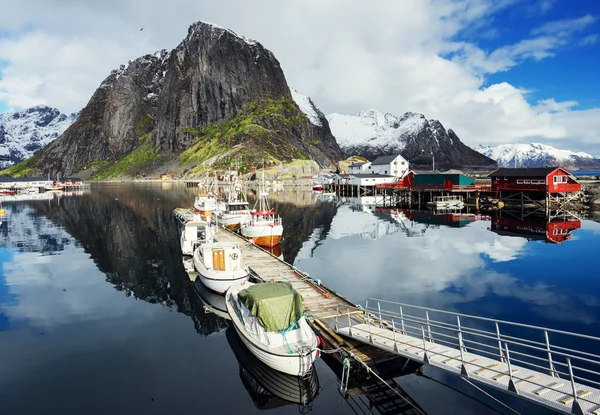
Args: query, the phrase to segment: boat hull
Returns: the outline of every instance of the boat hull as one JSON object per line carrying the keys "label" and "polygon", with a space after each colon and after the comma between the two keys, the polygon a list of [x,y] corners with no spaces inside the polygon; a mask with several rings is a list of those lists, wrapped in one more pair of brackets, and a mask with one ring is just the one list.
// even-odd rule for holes
{"label": "boat hull", "polygon": [[315,350],[310,353],[303,356],[297,355],[293,357],[273,354],[266,351],[254,345],[254,343],[248,340],[244,332],[238,328],[237,324],[234,324],[236,332],[239,336],[244,344],[252,354],[265,364],[275,370],[294,376],[304,376],[311,371],[315,360],[317,351]]}
{"label": "boat hull", "polygon": [[[286,354],[280,354],[269,350],[256,341],[248,337],[249,335],[244,328],[244,324],[241,320],[233,304],[235,300],[230,290],[226,296],[226,307],[236,331],[242,341],[251,353],[262,362],[271,368],[284,373],[294,376],[305,376],[313,369],[313,365],[317,355],[317,341],[315,336],[313,346],[303,354],[298,353]],[[237,292],[241,289],[237,286],[233,290]]]}
{"label": "boat hull", "polygon": [[248,271],[242,269],[235,271],[216,271],[207,269],[196,251],[193,256],[195,269],[198,273],[198,278],[205,287],[219,294],[224,294],[235,283],[248,280],[249,276]]}
{"label": "boat hull", "polygon": [[280,243],[283,231],[283,227],[279,225],[277,226],[245,226],[241,228],[241,234],[246,238],[253,241],[257,245],[263,247],[272,248]]}

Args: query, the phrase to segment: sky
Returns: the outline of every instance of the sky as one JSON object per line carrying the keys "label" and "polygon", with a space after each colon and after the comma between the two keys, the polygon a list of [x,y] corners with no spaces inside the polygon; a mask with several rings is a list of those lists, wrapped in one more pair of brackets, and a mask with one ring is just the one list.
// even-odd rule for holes
{"label": "sky", "polygon": [[343,0],[259,1],[229,0],[225,2],[171,0],[167,3],[156,0],[25,0],[4,3],[0,17],[0,113],[44,103],[65,112],[79,111],[111,70],[133,58],[162,49],[172,49],[186,36],[189,25],[198,20],[216,23],[263,44],[277,56],[290,86],[310,97],[324,113],[355,113],[370,108],[399,115],[407,111],[420,112],[454,130],[467,145],[539,142],[600,157],[600,2],[594,0],[372,0],[365,2]]}

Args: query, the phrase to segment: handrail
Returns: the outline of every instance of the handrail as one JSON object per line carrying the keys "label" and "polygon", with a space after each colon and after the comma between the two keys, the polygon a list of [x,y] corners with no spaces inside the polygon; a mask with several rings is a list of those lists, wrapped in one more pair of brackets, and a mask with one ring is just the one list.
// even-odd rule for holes
{"label": "handrail", "polygon": [[[591,353],[600,349],[600,337],[582,334],[544,327],[454,312],[380,299],[368,298],[364,307],[346,307],[336,312],[336,326],[347,319],[348,330],[364,330],[373,343],[372,327],[386,328],[390,332],[384,333],[377,332],[377,336],[390,340],[395,344],[411,345],[407,350],[421,350],[424,361],[428,363],[432,356],[438,355],[462,362],[462,369],[477,367],[510,377],[514,390],[515,380],[544,388],[549,386],[536,382],[533,376],[521,378],[513,375],[513,366],[529,369],[535,373],[545,373],[549,376],[570,380],[570,390],[565,393],[572,398],[573,405],[583,402],[599,405],[592,396],[585,398],[589,393],[581,395],[583,384],[591,388],[600,385],[600,354]],[[479,355],[504,363],[508,366],[508,374],[505,367],[501,372],[487,366],[482,366],[474,363],[465,356],[467,352],[473,355]],[[575,339],[584,339],[584,342],[579,341],[577,347],[584,345],[586,350],[578,350],[564,346],[573,343]],[[436,351],[435,344],[455,349],[459,355],[446,349],[445,352]],[[415,344],[400,340],[402,335],[421,340]],[[511,334],[503,334],[507,326],[526,330],[510,331]],[[362,321],[368,325],[363,328],[353,328]],[[361,314],[353,313],[354,317],[349,314],[351,310],[361,310]],[[552,340],[564,345],[552,344],[549,334],[553,334]],[[441,319],[436,313],[445,316]]]}

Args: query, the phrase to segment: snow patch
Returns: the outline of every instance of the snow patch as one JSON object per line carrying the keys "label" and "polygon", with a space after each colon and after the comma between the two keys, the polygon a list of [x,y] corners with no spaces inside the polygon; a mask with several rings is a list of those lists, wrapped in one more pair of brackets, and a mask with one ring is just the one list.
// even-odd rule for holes
{"label": "snow patch", "polygon": [[326,116],[333,134],[341,148],[365,145],[384,148],[393,148],[396,152],[404,149],[407,139],[417,134],[426,127],[427,121],[423,115],[414,113],[406,113],[401,118],[389,113],[384,114],[374,109],[359,112],[357,115],[347,115],[334,113]]}
{"label": "snow patch", "polygon": [[529,144],[507,144],[494,147],[489,146],[479,145],[476,150],[498,162],[499,167],[536,167],[540,167],[557,164],[567,165],[576,164],[579,159],[584,159],[595,160],[593,156],[584,152],[575,152],[568,150],[564,150],[540,143],[533,143]]}
{"label": "snow patch", "polygon": [[37,106],[17,112],[0,114],[0,132],[3,132],[4,143],[0,145],[0,168],[4,168],[30,157],[37,151],[57,138],[76,120],[78,113],[67,116],[56,109],[45,106]]}
{"label": "snow patch", "polygon": [[310,122],[314,125],[322,127],[322,123],[316,110],[314,106],[309,97],[303,95],[299,93],[294,89],[290,88],[291,93],[293,99],[299,107],[302,112],[306,115]]}

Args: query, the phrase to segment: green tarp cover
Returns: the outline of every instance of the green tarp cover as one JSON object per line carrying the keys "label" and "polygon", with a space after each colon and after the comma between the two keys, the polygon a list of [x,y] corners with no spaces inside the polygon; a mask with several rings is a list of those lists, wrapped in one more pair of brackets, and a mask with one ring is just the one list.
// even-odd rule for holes
{"label": "green tarp cover", "polygon": [[240,300],[260,322],[267,332],[281,331],[287,329],[298,320],[302,313],[302,296],[294,290],[290,284],[285,282],[267,282],[253,285],[239,292],[238,296]]}

